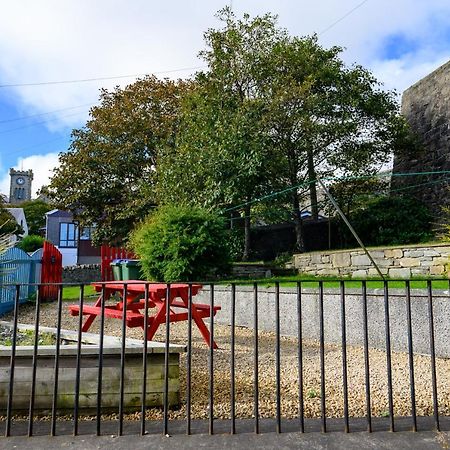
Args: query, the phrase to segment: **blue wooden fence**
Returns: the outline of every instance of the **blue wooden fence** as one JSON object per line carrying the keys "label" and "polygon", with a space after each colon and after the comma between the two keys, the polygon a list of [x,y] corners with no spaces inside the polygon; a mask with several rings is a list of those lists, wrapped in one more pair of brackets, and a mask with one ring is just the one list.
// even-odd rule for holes
{"label": "blue wooden fence", "polygon": [[15,292],[15,285],[20,284],[20,303],[23,303],[32,298],[36,291],[36,286],[28,286],[29,283],[40,283],[40,274],[42,263],[42,248],[30,255],[18,248],[10,248],[0,256],[0,315],[12,310],[14,308]]}

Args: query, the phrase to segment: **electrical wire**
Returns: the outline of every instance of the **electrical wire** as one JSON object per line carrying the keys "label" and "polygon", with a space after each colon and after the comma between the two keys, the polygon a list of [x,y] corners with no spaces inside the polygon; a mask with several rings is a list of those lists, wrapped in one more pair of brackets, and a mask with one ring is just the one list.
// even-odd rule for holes
{"label": "electrical wire", "polygon": [[90,106],[88,107],[94,106],[92,102],[87,104],[81,105],[68,107],[50,111],[35,114],[24,116],[22,116],[10,119],[0,120],[0,124],[8,123],[13,122],[19,121],[42,116],[66,111]]}
{"label": "electrical wire", "polygon": [[350,15],[355,11],[361,7],[370,0],[363,0],[362,2],[357,5],[341,17],[320,32],[319,31],[318,36],[321,36]]}
{"label": "electrical wire", "polygon": [[206,67],[204,66],[197,66],[195,67],[189,67],[170,70],[153,72],[154,73],[144,73],[106,77],[86,78],[84,79],[66,80],[36,82],[24,83],[6,84],[0,85],[0,88],[27,87],[36,86],[58,85],[61,84],[70,84],[100,81],[119,79],[140,77],[150,75],[156,75],[172,73],[180,72],[190,70],[196,70],[201,69]]}
{"label": "electrical wire", "polygon": [[[420,176],[442,174],[450,174],[450,170],[448,171],[430,171],[424,172],[382,173],[364,176],[334,177],[325,177],[321,179],[324,181],[337,181],[341,182],[346,181],[350,181],[374,178],[379,177],[379,178],[386,177],[397,177]],[[286,193],[297,189],[306,187],[313,183],[317,183],[317,180],[310,180],[285,189],[280,191],[276,191],[259,198],[252,200],[224,210],[224,212],[228,212],[241,209],[246,206]]]}

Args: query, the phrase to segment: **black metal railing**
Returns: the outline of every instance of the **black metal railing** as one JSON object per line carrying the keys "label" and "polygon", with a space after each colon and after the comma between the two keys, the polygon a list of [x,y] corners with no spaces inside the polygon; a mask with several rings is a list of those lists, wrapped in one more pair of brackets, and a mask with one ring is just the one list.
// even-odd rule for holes
{"label": "black metal railing", "polygon": [[[211,435],[219,422],[221,432],[237,433],[242,416],[237,411],[237,346],[236,331],[245,316],[246,326],[252,328],[251,336],[253,363],[251,428],[256,433],[260,433],[262,421],[267,422],[278,433],[284,431],[284,423],[300,432],[307,431],[306,421],[310,419],[305,407],[305,342],[317,336],[320,388],[320,413],[318,419],[322,432],[328,432],[328,422],[337,423],[327,412],[326,346],[331,342],[327,340],[327,319],[330,306],[329,295],[336,299],[332,312],[340,321],[333,344],[339,343],[342,375],[342,397],[341,430],[351,432],[354,420],[359,430],[363,419],[366,431],[373,431],[373,421],[370,349],[372,345],[370,330],[377,326],[383,326],[388,413],[383,422],[390,431],[395,431],[398,419],[395,415],[392,357],[392,301],[404,301],[404,329],[396,325],[396,335],[405,335],[407,344],[403,350],[408,362],[408,376],[403,381],[409,388],[410,401],[409,428],[413,431],[419,430],[416,403],[416,352],[413,337],[415,336],[413,302],[420,306],[426,300],[427,317],[420,317],[421,322],[427,320],[428,336],[423,337],[429,346],[429,373],[431,377],[431,415],[434,429],[441,430],[440,401],[448,398],[446,382],[438,384],[436,339],[445,340],[446,336],[436,335],[436,321],[449,321],[449,316],[435,316],[434,302],[436,298],[450,309],[450,292],[448,280],[426,280],[422,289],[412,291],[411,280],[396,280],[393,294],[391,288],[393,280],[382,282],[382,293],[370,289],[372,281],[360,280],[358,288],[347,288],[348,280],[341,280],[328,288],[328,280],[301,280],[286,288],[276,281],[270,291],[270,299],[265,301],[273,308],[269,314],[267,309],[261,312],[261,289],[267,290],[264,284],[253,282],[243,289],[234,282],[229,285],[205,284],[203,297],[207,302],[209,334],[207,358],[202,367],[194,367],[193,360],[197,347],[193,345],[193,326],[198,319],[192,282],[186,285],[185,316],[176,316],[187,321],[183,378],[184,391],[180,392],[182,400],[184,425],[180,428],[179,421],[170,419],[172,408],[169,399],[169,382],[171,371],[171,319],[175,308],[171,303],[176,284],[167,284],[165,292],[165,329],[163,347],[164,358],[162,376],[162,420],[151,420],[146,417],[148,396],[149,350],[147,331],[154,318],[151,314],[153,283],[141,282],[143,290],[140,306],[142,316],[142,360],[139,405],[134,404],[137,420],[132,424],[125,417],[128,321],[137,310],[132,303],[122,302],[120,322],[119,378],[117,414],[112,421],[104,419],[105,369],[105,328],[108,321],[115,321],[109,315],[108,285],[103,283],[99,292],[98,321],[98,356],[83,357],[83,308],[93,300],[86,297],[86,285],[79,285],[78,319],[74,324],[77,338],[74,363],[70,367],[74,372],[73,409],[68,423],[66,406],[60,404],[62,318],[68,314],[64,298],[64,285],[59,285],[58,300],[52,305],[56,310],[56,338],[53,357],[39,351],[39,330],[42,325],[42,303],[38,293],[34,303],[33,339],[30,367],[28,412],[15,407],[15,381],[17,373],[19,324],[24,310],[30,311],[30,306],[19,303],[22,285],[15,286],[15,306],[10,322],[12,346],[3,348],[2,359],[9,358],[9,364],[3,362],[0,367],[9,377],[2,405],[5,421],[4,436],[22,433],[33,436],[39,423],[38,435],[49,424],[48,434],[53,435],[69,432],[66,424],[72,423],[71,434],[78,435],[83,417],[93,413],[80,407],[82,370],[87,359],[97,372],[96,380],[95,421],[87,422],[84,432],[101,435],[106,427],[115,427],[118,436],[127,432],[126,427],[142,435],[158,429],[165,435],[181,429],[188,435],[193,433],[193,410],[197,404],[192,392],[196,382],[196,369],[207,373],[208,386],[207,419],[203,422]],[[298,391],[296,418],[285,419],[282,414],[283,380],[281,342],[288,326],[291,338],[296,340],[296,364]],[[261,415],[260,394],[261,378],[260,342],[262,333],[271,332],[275,361],[273,384],[274,410],[270,418]],[[363,353],[364,403],[359,409],[365,411],[365,417],[355,419],[350,412],[348,345],[360,347]],[[229,366],[229,413],[226,419],[215,419],[216,387],[215,355],[219,352],[230,351],[226,356]],[[36,405],[37,376],[44,360],[52,366],[53,373],[49,422],[43,419]],[[229,350],[215,350],[215,325],[227,327],[227,343]],[[380,299],[379,322],[369,322],[369,310],[375,297]],[[319,315],[315,317],[317,329],[305,328],[305,307]],[[360,315],[348,317],[349,297],[359,307]],[[121,298],[126,299],[135,282],[124,282]],[[349,331],[357,329],[358,343],[353,335],[349,341]],[[294,306],[286,311],[286,294]],[[217,306],[223,307],[216,318]],[[273,323],[273,329],[267,329],[267,323]],[[439,283],[440,289],[433,288],[433,283]],[[238,304],[238,294],[243,300]],[[440,307],[440,313],[448,311]]]}

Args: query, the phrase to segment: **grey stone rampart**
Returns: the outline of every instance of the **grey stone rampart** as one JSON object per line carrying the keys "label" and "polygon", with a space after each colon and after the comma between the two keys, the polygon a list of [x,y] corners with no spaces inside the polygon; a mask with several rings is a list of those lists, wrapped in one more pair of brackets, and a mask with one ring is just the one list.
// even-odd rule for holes
{"label": "grey stone rampart", "polygon": [[[450,61],[449,61],[409,88],[403,93],[401,110],[412,130],[418,137],[423,146],[423,151],[413,153],[408,149],[396,154],[394,159],[393,174],[425,172],[450,171]],[[448,173],[421,176],[393,176],[391,186],[394,194],[400,188],[399,193],[412,195],[424,202],[433,211],[437,224],[443,216],[442,206],[450,206]]]}

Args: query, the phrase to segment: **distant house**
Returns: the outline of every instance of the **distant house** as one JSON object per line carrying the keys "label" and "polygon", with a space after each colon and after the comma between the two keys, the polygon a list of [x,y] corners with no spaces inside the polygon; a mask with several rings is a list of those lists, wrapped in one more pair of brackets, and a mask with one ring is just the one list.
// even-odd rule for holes
{"label": "distant house", "polygon": [[[24,232],[20,235],[20,239],[28,235],[28,227],[25,215],[23,208],[6,208],[6,209],[14,218],[17,224],[22,228]],[[13,242],[17,241],[17,236],[13,236]]]}
{"label": "distant house", "polygon": [[74,219],[72,213],[58,209],[54,209],[46,213],[46,217],[45,238],[58,248],[63,257],[63,266],[68,266],[80,264],[95,264],[100,263],[100,248],[94,247],[91,242],[91,238],[93,227],[83,227],[80,229],[78,222]]}

